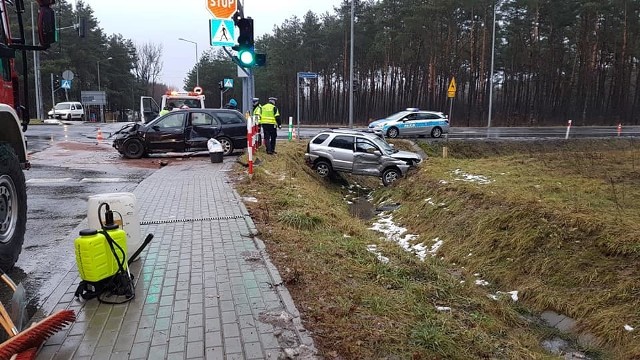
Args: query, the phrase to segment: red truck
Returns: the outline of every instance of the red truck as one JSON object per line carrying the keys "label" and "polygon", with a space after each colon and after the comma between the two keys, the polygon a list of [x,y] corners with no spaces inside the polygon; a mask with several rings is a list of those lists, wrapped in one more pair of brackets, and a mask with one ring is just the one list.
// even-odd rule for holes
{"label": "red truck", "polygon": [[[27,100],[33,97],[28,88],[27,51],[46,50],[55,40],[55,13],[51,7],[56,0],[36,0],[39,6],[38,17],[38,32],[40,45],[26,45],[23,17],[25,11],[24,0],[0,0],[0,268],[6,271],[14,266],[22,249],[27,219],[27,200],[25,179],[23,171],[29,168],[24,134],[30,121]],[[16,52],[20,52],[22,60],[22,84],[15,68]],[[17,21],[18,35],[12,34],[10,21]],[[21,104],[21,97],[25,103]]]}

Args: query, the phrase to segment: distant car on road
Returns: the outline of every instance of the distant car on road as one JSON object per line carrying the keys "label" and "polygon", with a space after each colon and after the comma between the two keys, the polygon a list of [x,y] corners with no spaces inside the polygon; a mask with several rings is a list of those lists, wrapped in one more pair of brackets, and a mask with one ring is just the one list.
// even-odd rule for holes
{"label": "distant car on road", "polygon": [[247,128],[246,121],[240,112],[234,110],[216,109],[201,109],[174,110],[145,124],[139,123],[126,125],[114,134],[116,137],[112,145],[126,158],[140,158],[150,153],[196,151],[206,151],[208,139],[215,138],[223,145],[223,155],[231,155],[235,149],[244,148],[247,142]]}
{"label": "distant car on road", "polygon": [[375,134],[354,130],[339,130],[335,129],[321,132],[311,139],[307,147],[305,155],[305,162],[316,171],[319,176],[326,178],[334,171],[352,173],[356,175],[364,175],[380,177],[386,187],[406,174],[409,168],[418,164],[423,160],[419,154],[395,149],[383,139]]}
{"label": "distant car on road", "polygon": [[369,124],[369,129],[376,131],[390,138],[395,138],[401,136],[424,136],[429,135],[434,138],[439,138],[445,133],[449,133],[449,121],[446,115],[440,112],[428,111],[421,110],[414,108],[409,109],[393,114],[383,119],[377,120]]}
{"label": "distant car on road", "polygon": [[47,113],[49,119],[56,119],[71,120],[75,119],[83,121],[84,119],[84,110],[82,104],[79,102],[62,102],[55,105],[54,108]]}

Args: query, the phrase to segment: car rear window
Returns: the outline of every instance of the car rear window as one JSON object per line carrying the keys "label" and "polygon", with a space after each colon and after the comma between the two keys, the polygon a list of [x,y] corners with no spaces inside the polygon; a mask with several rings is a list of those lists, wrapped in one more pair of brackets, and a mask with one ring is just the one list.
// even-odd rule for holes
{"label": "car rear window", "polygon": [[212,125],[214,121],[213,116],[206,113],[194,112],[192,113],[191,114],[191,121],[193,126],[197,126]]}
{"label": "car rear window", "polygon": [[338,136],[337,136],[330,142],[329,147],[339,148],[349,150],[353,150],[354,138],[353,136],[340,135]]}
{"label": "car rear window", "polygon": [[236,112],[233,112],[229,111],[231,112],[226,112],[216,113],[216,117],[218,118],[223,125],[232,124],[244,124],[245,120],[240,113]]}
{"label": "car rear window", "polygon": [[320,144],[324,142],[329,136],[328,134],[321,134],[319,135],[313,139],[312,143],[315,144]]}

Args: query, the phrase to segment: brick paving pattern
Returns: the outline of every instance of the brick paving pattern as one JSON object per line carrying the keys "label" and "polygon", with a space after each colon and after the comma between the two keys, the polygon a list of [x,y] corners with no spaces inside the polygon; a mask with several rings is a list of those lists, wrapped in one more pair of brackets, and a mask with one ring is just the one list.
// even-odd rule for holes
{"label": "brick paving pattern", "polygon": [[154,239],[131,268],[136,280],[136,298],[123,305],[111,305],[100,303],[95,299],[85,302],[78,301],[73,295],[80,280],[77,269],[73,268],[45,303],[43,311],[47,313],[60,308],[70,308],[76,311],[77,321],[70,327],[54,335],[40,351],[38,359],[241,359],[314,358],[315,349],[312,340],[303,327],[296,309],[274,266],[270,262],[263,243],[254,236],[256,230],[239,196],[228,182],[227,174],[233,162],[231,157],[222,164],[213,164],[202,157],[164,167],[142,182],[135,190],[143,236],[153,232]]}

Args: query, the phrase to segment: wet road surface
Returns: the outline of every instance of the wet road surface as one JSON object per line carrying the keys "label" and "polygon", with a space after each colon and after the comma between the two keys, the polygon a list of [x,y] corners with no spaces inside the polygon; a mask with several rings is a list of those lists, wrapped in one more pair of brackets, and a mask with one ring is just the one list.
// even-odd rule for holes
{"label": "wet road surface", "polygon": [[[15,267],[8,274],[16,282],[24,285],[28,302],[28,311],[27,318],[31,317],[50,294],[69,269],[75,266],[75,255],[73,249],[73,241],[82,222],[86,227],[87,205],[88,197],[96,194],[133,191],[137,185],[159,167],[159,159],[144,159],[132,161],[124,161],[111,145],[110,141],[97,142],[91,135],[95,135],[95,126],[88,125],[68,126],[45,125],[30,127],[27,133],[31,169],[24,172],[27,180],[28,211],[27,228],[22,252]],[[0,286],[0,300],[6,304],[11,296],[10,290],[5,286]]]}

